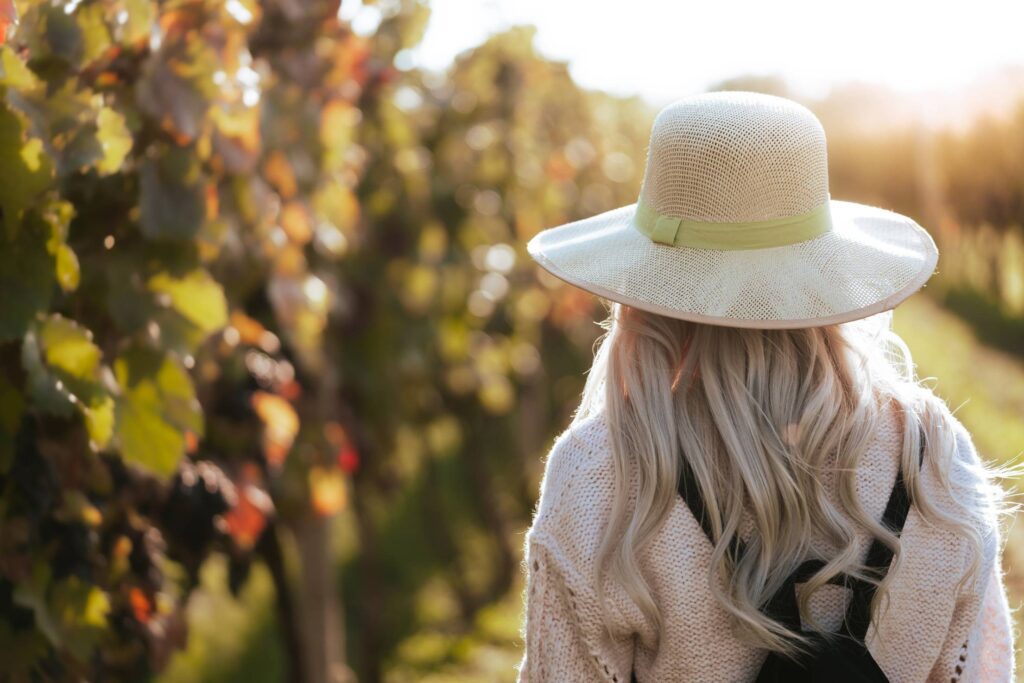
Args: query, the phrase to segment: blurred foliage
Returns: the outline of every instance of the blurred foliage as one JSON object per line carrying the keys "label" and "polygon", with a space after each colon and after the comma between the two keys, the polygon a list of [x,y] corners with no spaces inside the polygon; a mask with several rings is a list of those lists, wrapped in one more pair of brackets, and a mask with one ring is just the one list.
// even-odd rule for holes
{"label": "blurred foliage", "polygon": [[456,634],[471,628],[478,610],[505,595],[518,574],[520,551],[514,534],[532,506],[539,465],[537,456],[580,388],[572,377],[586,367],[588,342],[600,331],[592,323],[593,300],[567,288],[564,296],[550,296],[561,283],[537,275],[522,246],[540,228],[633,201],[642,168],[650,112],[639,101],[623,102],[584,92],[574,85],[564,66],[540,58],[532,47],[532,31],[522,29],[500,35],[462,58],[441,77],[409,70],[399,74],[389,95],[366,107],[360,133],[368,161],[357,195],[371,225],[355,255],[341,264],[342,280],[354,291],[362,327],[334,332],[346,339],[350,353],[340,356],[341,373],[348,379],[345,403],[359,413],[361,426],[369,433],[365,465],[355,477],[355,506],[360,513],[359,554],[342,566],[343,593],[364,598],[347,602],[354,663],[367,680],[377,680],[395,645],[421,629]]}
{"label": "blurred foliage", "polygon": [[161,670],[187,637],[186,606],[211,553],[226,558],[225,583],[238,592],[256,560],[267,566],[275,588],[292,678],[302,678],[294,601],[281,538],[313,517],[341,514],[352,534],[340,579],[346,590],[348,651],[363,678],[375,681],[390,651],[423,624],[451,630],[467,627],[516,580],[519,552],[512,534],[532,503],[538,454],[577,387],[545,378],[540,349],[561,368],[583,368],[593,302],[583,295],[551,299],[554,280],[537,281],[521,246],[538,228],[629,202],[639,178],[649,113],[645,106],[582,92],[563,67],[536,56],[530,31],[514,31],[462,60],[447,79],[403,68],[404,52],[417,41],[427,14],[417,2],[381,3],[373,36],[358,35],[337,18],[337,2],[127,1],[16,4],[1,49],[0,142],[5,173],[0,274],[6,295],[0,310],[3,451],[0,455],[0,593],[4,672],[12,678],[139,680]]}
{"label": "blurred foliage", "polygon": [[289,525],[342,511],[361,455],[334,408],[338,386],[334,343],[323,338],[330,314],[346,319],[336,267],[358,235],[361,212],[355,193],[366,156],[355,140],[362,99],[374,99],[395,72],[389,61],[401,45],[374,48],[337,19],[337,2],[170,1],[118,0],[104,2],[3,2],[0,56],[0,151],[5,179],[2,189],[0,345],[0,637],[3,680],[142,680],[161,670],[186,637],[185,605],[211,552],[227,558],[226,585],[237,592],[256,559],[271,569],[283,619],[295,619],[278,535]]}
{"label": "blurred foliage", "polygon": [[1000,228],[1024,225],[1024,161],[1020,152],[1024,149],[1024,102],[1011,115],[1003,118],[985,117],[975,122],[968,131],[943,135],[938,143],[938,159],[942,166],[944,191],[960,223],[967,225],[991,224]]}
{"label": "blurred foliage", "polygon": [[830,172],[834,196],[883,206],[912,216],[929,230],[939,246],[941,257],[937,275],[925,291],[962,316],[987,343],[1024,356],[1024,171],[1020,153],[1024,148],[1024,101],[1004,117],[985,116],[963,129],[928,129],[920,121],[880,129],[866,128],[851,115],[857,105],[850,96],[861,91],[854,88],[854,93],[835,95],[812,105],[824,121],[829,138]]}

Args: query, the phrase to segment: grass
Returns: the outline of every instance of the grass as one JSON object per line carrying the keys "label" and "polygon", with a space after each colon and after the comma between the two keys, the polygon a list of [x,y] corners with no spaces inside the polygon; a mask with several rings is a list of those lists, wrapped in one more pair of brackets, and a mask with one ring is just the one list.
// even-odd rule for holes
{"label": "grass", "polygon": [[936,393],[944,398],[971,433],[979,453],[992,460],[1003,462],[1011,460],[1024,450],[1024,364],[1020,359],[982,344],[966,323],[927,298],[918,295],[896,309],[895,328],[910,348],[918,369],[918,376],[935,378],[932,385]]}
{"label": "grass", "polygon": [[384,680],[388,683],[467,683],[471,681],[486,681],[490,683],[512,683],[516,677],[516,667],[521,655],[521,643],[518,632],[521,615],[523,586],[521,581],[500,600],[477,613],[471,633],[449,633],[442,629],[422,629],[402,642],[396,650],[393,662],[387,667]]}
{"label": "grass", "polygon": [[[944,398],[971,434],[980,455],[991,462],[1004,463],[1016,459],[1024,450],[1024,363],[1017,357],[981,344],[969,325],[928,298],[917,295],[899,307],[895,315],[895,328],[910,348],[921,377],[934,377],[933,389]],[[1003,560],[1007,590],[1011,609],[1019,609],[1024,603],[1024,526],[1018,517],[1008,526]],[[1020,611],[1015,616],[1019,662],[1024,652],[1024,620]],[[1024,681],[1024,667],[1018,667],[1018,681]],[[1020,482],[1010,484],[1019,488]]]}
{"label": "grass", "polygon": [[260,565],[254,565],[250,576],[236,600],[227,590],[227,568],[225,558],[216,555],[205,563],[201,573],[201,586],[190,598],[188,609],[189,636],[186,649],[175,654],[169,666],[157,679],[159,683],[269,683],[284,680],[284,657],[272,614],[274,590],[269,573]]}

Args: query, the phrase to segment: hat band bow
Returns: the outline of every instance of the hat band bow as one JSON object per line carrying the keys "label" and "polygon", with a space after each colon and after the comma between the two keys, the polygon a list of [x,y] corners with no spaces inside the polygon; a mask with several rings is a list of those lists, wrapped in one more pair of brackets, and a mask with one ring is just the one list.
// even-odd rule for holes
{"label": "hat band bow", "polygon": [[641,200],[636,205],[633,225],[637,230],[655,242],[680,247],[726,250],[749,250],[784,246],[808,240],[823,235],[832,229],[831,214],[828,201],[808,212],[792,216],[763,221],[743,222],[716,222],[692,221],[660,214]]}

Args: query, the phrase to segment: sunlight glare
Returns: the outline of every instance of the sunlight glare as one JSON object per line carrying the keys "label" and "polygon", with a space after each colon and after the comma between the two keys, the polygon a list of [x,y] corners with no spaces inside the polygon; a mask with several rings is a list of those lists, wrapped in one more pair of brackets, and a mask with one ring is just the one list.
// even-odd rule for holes
{"label": "sunlight glare", "polygon": [[415,53],[417,65],[431,69],[444,69],[458,53],[479,43],[491,33],[513,25],[532,24],[537,27],[536,45],[545,56],[568,61],[574,77],[584,86],[624,95],[639,94],[657,103],[702,90],[724,79],[745,74],[780,75],[802,94],[821,97],[832,83],[856,80],[875,83],[908,92],[945,89],[965,84],[988,71],[1007,65],[1024,65],[1024,44],[1018,39],[1019,27],[1024,24],[1024,3],[995,0],[976,0],[969,9],[920,0],[893,1],[865,0],[852,7],[804,0],[770,3],[669,3],[652,0],[595,3],[582,0],[515,0],[434,0],[426,37]]}

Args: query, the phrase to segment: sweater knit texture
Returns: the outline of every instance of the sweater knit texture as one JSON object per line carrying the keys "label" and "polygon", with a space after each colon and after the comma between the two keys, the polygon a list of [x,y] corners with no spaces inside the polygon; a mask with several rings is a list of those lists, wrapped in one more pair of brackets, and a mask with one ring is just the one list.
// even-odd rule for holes
{"label": "sweater knit texture", "polygon": [[[633,670],[641,683],[687,681],[735,683],[754,680],[768,652],[743,642],[733,634],[729,618],[707,586],[712,546],[681,497],[677,497],[668,518],[638,560],[662,614],[661,644],[656,648],[656,632],[624,590],[605,576],[604,592],[614,617],[611,632],[604,628],[591,578],[598,547],[612,504],[614,472],[608,426],[601,411],[559,434],[547,457],[540,498],[525,543],[525,618],[521,629],[526,649],[517,671],[520,683],[629,682]],[[968,543],[952,532],[927,523],[912,506],[901,537],[902,563],[890,570],[889,608],[867,633],[866,642],[874,659],[893,683],[1012,682],[1014,663],[1013,633],[1001,566],[1001,535],[995,509],[977,469],[978,457],[970,435],[953,415],[947,415],[956,432],[957,450],[950,465],[950,478],[960,502],[967,504],[984,540],[979,581],[957,589],[957,582],[970,560]],[[902,440],[898,415],[888,410],[857,470],[857,493],[867,512],[880,520],[896,476]],[[841,586],[827,585],[811,596],[810,613],[821,628],[834,632],[841,625],[849,592]],[[926,461],[921,480],[938,506],[952,504]],[[858,535],[862,559],[872,539],[864,530]],[[826,552],[830,546],[812,538],[812,544]],[[833,482],[825,481],[826,491],[835,496]]]}

